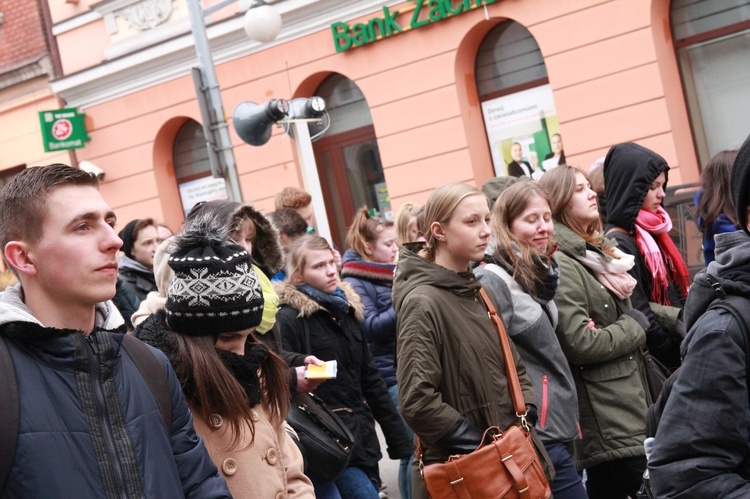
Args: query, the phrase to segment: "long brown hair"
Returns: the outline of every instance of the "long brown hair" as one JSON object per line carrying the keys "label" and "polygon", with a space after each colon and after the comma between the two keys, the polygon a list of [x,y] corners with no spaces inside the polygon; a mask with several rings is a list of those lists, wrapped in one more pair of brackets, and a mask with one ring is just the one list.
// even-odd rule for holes
{"label": "long brown hair", "polygon": [[576,175],[580,173],[588,181],[588,176],[578,168],[561,165],[546,173],[539,180],[539,185],[546,192],[554,220],[565,226],[589,243],[597,247],[601,247],[605,252],[610,253],[611,249],[605,244],[601,216],[591,223],[586,224],[571,215],[570,202],[575,192],[576,184]]}
{"label": "long brown hair", "polygon": [[370,215],[365,205],[358,210],[348,231],[347,238],[348,245],[353,249],[366,261],[372,261],[370,257],[367,253],[367,244],[374,244],[383,230],[394,225],[393,221],[383,219],[379,217],[374,217]]}
{"label": "long brown hair", "polygon": [[[545,262],[549,256],[540,253],[518,238],[511,230],[511,225],[524,211],[532,200],[538,197],[547,201],[547,196],[544,190],[534,182],[519,182],[512,185],[503,191],[494,204],[491,217],[491,231],[495,241],[495,247],[497,251],[513,270],[512,278],[524,289],[534,289],[536,284],[540,282],[542,277],[538,272],[536,262],[540,259]],[[549,248],[555,245],[550,236]]]}
{"label": "long brown hair", "polygon": [[[209,421],[212,415],[217,414],[227,421],[233,434],[229,449],[235,449],[239,444],[245,431],[249,430],[251,434],[251,444],[255,434],[255,430],[252,411],[245,391],[222,361],[215,349],[215,341],[213,335],[193,336],[174,334],[176,346],[175,371],[183,387],[187,399],[193,408],[204,421]],[[278,425],[285,420],[289,402],[285,363],[270,351],[267,359],[260,365],[262,402],[267,406],[273,422]],[[252,333],[247,340],[252,343],[258,343]]]}
{"label": "long brown hair", "polygon": [[734,202],[730,194],[730,179],[732,167],[737,155],[738,150],[724,150],[713,156],[702,172],[701,181],[702,194],[698,204],[696,216],[701,218],[700,229],[704,237],[712,237],[712,225],[722,213],[734,224],[737,225]]}

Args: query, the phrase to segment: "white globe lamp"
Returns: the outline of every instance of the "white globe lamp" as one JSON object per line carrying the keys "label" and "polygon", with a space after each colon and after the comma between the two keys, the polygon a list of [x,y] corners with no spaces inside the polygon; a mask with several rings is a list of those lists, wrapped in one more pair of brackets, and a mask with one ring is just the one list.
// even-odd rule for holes
{"label": "white globe lamp", "polygon": [[254,6],[248,10],[245,15],[244,30],[247,36],[251,39],[259,42],[266,43],[273,41],[280,32],[282,24],[282,20],[281,16],[276,9],[261,0],[256,0]]}

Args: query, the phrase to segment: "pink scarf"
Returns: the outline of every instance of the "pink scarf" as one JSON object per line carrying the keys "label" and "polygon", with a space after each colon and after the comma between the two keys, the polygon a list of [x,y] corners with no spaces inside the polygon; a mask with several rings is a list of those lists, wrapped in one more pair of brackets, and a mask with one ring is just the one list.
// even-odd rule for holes
{"label": "pink scarf", "polygon": [[635,232],[635,238],[639,251],[644,258],[647,267],[653,278],[650,300],[663,305],[671,305],[668,294],[669,279],[673,277],[681,289],[682,297],[686,296],[690,283],[689,273],[681,255],[668,234],[672,227],[672,223],[668,213],[660,206],[656,214],[641,209],[636,219]]}

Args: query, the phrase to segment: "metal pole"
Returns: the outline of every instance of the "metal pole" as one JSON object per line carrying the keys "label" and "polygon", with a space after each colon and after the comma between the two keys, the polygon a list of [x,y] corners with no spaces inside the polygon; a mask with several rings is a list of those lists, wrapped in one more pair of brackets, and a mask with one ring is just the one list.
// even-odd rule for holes
{"label": "metal pole", "polygon": [[333,245],[332,238],[319,177],[308,126],[307,122],[303,120],[290,120],[294,135],[294,140],[306,190],[310,193],[317,226],[317,234],[328,240]]}
{"label": "metal pole", "polygon": [[216,152],[219,157],[230,200],[242,202],[242,196],[237,175],[237,170],[227,123],[225,117],[220,90],[212,57],[200,0],[187,0],[190,18],[191,28],[195,44],[198,66],[202,74],[206,87],[206,97],[208,101],[211,120],[209,128],[214,135],[216,147]]}

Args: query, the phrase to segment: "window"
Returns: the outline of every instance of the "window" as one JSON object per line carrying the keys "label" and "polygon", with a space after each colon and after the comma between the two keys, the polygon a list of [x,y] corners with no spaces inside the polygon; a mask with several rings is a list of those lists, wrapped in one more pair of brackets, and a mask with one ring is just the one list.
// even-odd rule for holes
{"label": "window", "polygon": [[199,202],[220,199],[228,199],[225,180],[212,177],[205,136],[201,125],[194,120],[188,120],[179,130],[175,139],[173,150],[173,162],[184,213],[187,215],[192,207]]}
{"label": "window", "polygon": [[496,175],[524,175],[538,178],[544,170],[565,163],[561,137],[552,138],[560,132],[552,94],[543,57],[537,44],[530,32],[523,26],[513,21],[506,21],[499,24],[487,34],[478,51],[475,66],[476,86],[482,108],[488,142]]}
{"label": "window", "polygon": [[705,165],[712,156],[723,150],[739,148],[750,128],[750,89],[746,83],[750,78],[750,65],[747,61],[750,50],[750,0],[674,0],[671,7],[671,24],[695,141],[700,163]]}
{"label": "window", "polygon": [[380,213],[386,218],[392,219],[393,215],[369,107],[364,95],[353,81],[339,74],[329,76],[321,85],[315,94],[325,98],[332,125],[323,137],[313,145],[334,244],[341,248],[346,248],[346,234],[356,211],[363,206]]}

